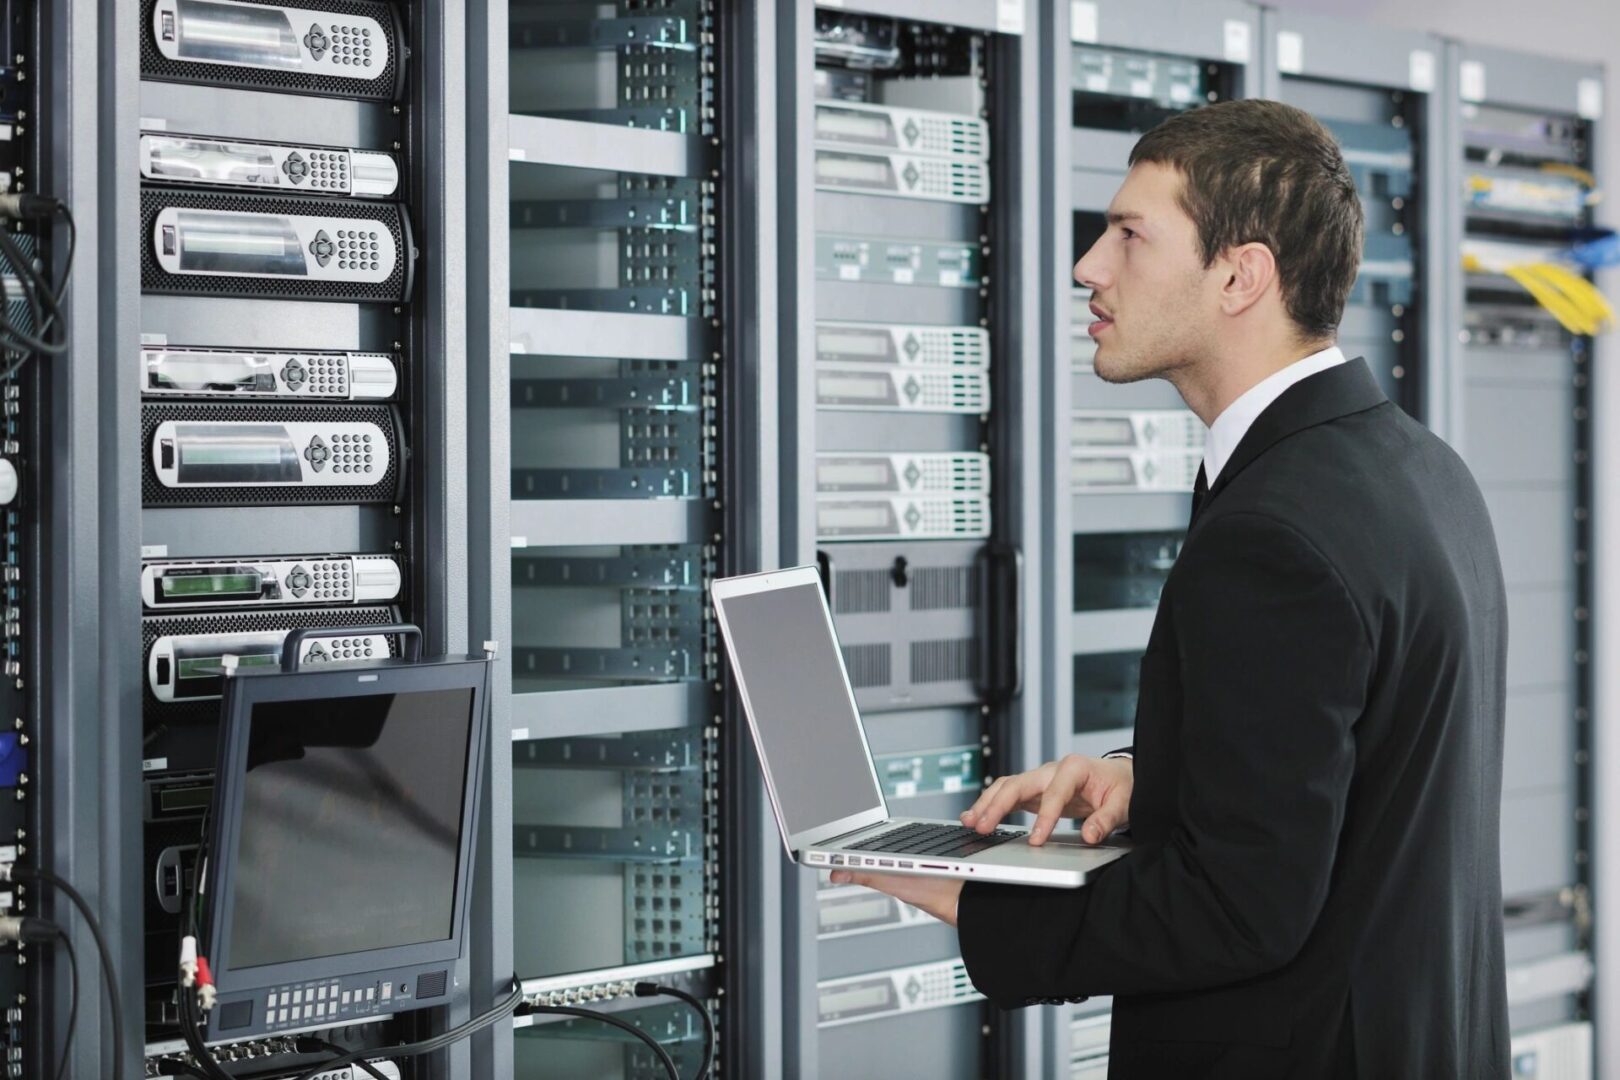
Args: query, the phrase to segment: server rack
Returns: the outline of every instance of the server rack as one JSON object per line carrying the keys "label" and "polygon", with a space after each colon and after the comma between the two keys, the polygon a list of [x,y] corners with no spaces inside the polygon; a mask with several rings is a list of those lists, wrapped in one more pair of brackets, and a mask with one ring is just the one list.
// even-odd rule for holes
{"label": "server rack", "polygon": [[1451,388],[1457,412],[1451,437],[1479,480],[1496,526],[1508,589],[1510,629],[1502,850],[1510,1015],[1516,1046],[1532,1067],[1545,1068],[1558,1053],[1589,1062],[1593,930],[1592,737],[1592,445],[1591,340],[1565,331],[1503,273],[1513,265],[1554,256],[1590,221],[1602,69],[1453,43],[1445,50],[1452,202],[1446,257],[1454,260],[1448,312],[1453,330]]}
{"label": "server rack", "polygon": [[[1023,687],[1040,685],[1032,598],[1039,595],[1038,425],[1024,412],[1037,386],[1038,117],[1032,6],[1017,2],[904,3],[879,0],[819,8],[784,3],[779,9],[782,296],[780,387],[782,565],[820,562],[867,732],[896,812],[949,818],[965,807],[987,776],[1026,767],[1039,752],[1038,718]],[[900,905],[842,890],[789,866],[783,879],[783,951],[788,971],[784,1060],[787,1074],[1039,1075],[1038,1013],[998,1020],[967,983],[952,931],[908,918]]]}
{"label": "server rack", "polygon": [[1340,142],[1364,205],[1365,235],[1363,264],[1339,330],[1338,341],[1348,357],[1364,356],[1389,398],[1445,436],[1451,407],[1445,365],[1449,342],[1444,316],[1448,261],[1436,250],[1446,214],[1444,97],[1440,90],[1444,45],[1430,35],[1355,23],[1348,20],[1268,9],[1263,12],[1264,95],[1303,108],[1321,120]]}
{"label": "server rack", "polygon": [[[481,943],[495,973],[515,968],[533,1002],[589,1002],[657,1035],[690,1073],[701,1055],[701,1025],[686,1007],[634,999],[631,984],[646,979],[688,989],[720,1015],[724,1068],[769,1076],[774,1019],[737,988],[746,971],[763,983],[772,961],[751,944],[771,937],[761,902],[764,826],[758,781],[726,702],[706,585],[714,576],[757,568],[775,516],[757,514],[767,438],[757,414],[771,380],[758,359],[775,287],[760,244],[772,212],[748,151],[768,132],[757,102],[769,99],[769,16],[697,0],[627,0],[605,15],[595,3],[487,3],[473,7],[471,39],[485,66],[467,101],[479,196],[470,212],[489,239],[472,253],[470,359],[474,404],[472,626],[504,643],[510,692],[496,701],[505,765],[488,825],[497,848],[485,871],[496,919]],[[475,1074],[641,1076],[658,1063],[589,1023],[528,1016],[475,1045]]]}
{"label": "server rack", "polygon": [[[1190,511],[1190,495],[1202,454],[1204,428],[1167,382],[1108,385],[1096,376],[1091,364],[1089,291],[1072,281],[1074,265],[1105,228],[1103,213],[1126,172],[1128,151],[1142,132],[1171,114],[1213,101],[1256,95],[1261,91],[1259,10],[1241,3],[1082,3],[1053,5],[1044,48],[1050,155],[1043,164],[1052,221],[1042,267],[1052,298],[1044,315],[1044,460],[1046,489],[1043,644],[1046,660],[1044,758],[1076,753],[1097,756],[1132,742],[1138,666],[1165,576],[1177,555]],[[1057,1010],[1045,1050],[1051,1069],[1089,1080],[1106,1074],[1109,1031],[1107,998]]]}
{"label": "server rack", "polygon": [[[135,946],[122,959],[128,1055],[143,1041],[148,1062],[180,1051],[173,1005],[175,903],[190,874],[198,803],[208,792],[217,694],[209,669],[224,651],[250,659],[276,646],[287,628],[415,621],[434,652],[465,647],[465,505],[451,477],[463,473],[464,376],[454,360],[465,337],[462,181],[460,13],[410,3],[257,5],[181,10],[158,0],[106,20],[99,157],[110,242],[101,249],[104,293],[102,407],[109,439],[101,482],[130,496],[102,526],[99,576],[110,636],[140,643],[108,651],[104,677],[117,689],[111,748],[131,747],[105,791],[123,814],[118,902],[102,901],[112,935]],[[306,33],[271,57],[244,43],[199,54],[183,44],[210,17],[280,24],[310,19]],[[432,1010],[383,1024],[333,1025],[328,1037],[349,1045],[381,1044],[466,1017],[465,1007]],[[263,1059],[266,1071],[311,1063],[270,1037],[217,1048],[219,1057]],[[340,659],[393,652],[392,640],[364,634],[322,642],[315,651]],[[399,1064],[405,1077],[464,1073],[467,1050]],[[74,1048],[87,1075],[100,1048],[92,1037]],[[453,977],[465,986],[471,965],[463,960]]]}

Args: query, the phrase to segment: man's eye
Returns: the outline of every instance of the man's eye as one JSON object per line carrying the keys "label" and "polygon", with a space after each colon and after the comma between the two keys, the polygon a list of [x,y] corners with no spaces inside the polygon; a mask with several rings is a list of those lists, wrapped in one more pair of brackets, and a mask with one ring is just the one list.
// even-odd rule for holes
{"label": "man's eye", "polygon": [[1135,238],[1137,235],[1134,230],[1127,227],[1121,227],[1122,236],[1127,240]]}

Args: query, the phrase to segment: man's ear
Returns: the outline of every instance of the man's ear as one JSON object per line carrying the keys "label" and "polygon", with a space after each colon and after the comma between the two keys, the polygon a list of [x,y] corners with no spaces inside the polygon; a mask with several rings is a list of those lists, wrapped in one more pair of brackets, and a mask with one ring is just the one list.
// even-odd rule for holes
{"label": "man's ear", "polygon": [[1220,304],[1225,315],[1237,316],[1248,310],[1278,281],[1275,256],[1266,245],[1256,242],[1234,246],[1223,253],[1220,262],[1226,276],[1220,290]]}

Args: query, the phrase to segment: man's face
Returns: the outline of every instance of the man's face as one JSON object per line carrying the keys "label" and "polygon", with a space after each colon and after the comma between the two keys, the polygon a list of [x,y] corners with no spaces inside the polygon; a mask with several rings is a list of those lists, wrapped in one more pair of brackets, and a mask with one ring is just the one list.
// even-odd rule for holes
{"label": "man's face", "polygon": [[1097,345],[1095,369],[1102,379],[1117,384],[1166,375],[1206,354],[1219,309],[1215,270],[1203,267],[1195,224],[1177,202],[1183,179],[1173,168],[1155,163],[1139,163],[1132,168],[1108,208],[1108,229],[1074,267],[1075,282],[1093,289],[1091,308],[1098,321],[1089,329]]}

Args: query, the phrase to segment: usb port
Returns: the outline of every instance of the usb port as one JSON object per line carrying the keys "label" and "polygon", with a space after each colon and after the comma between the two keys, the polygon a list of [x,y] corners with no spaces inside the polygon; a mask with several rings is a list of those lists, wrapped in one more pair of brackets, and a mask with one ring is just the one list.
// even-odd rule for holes
{"label": "usb port", "polygon": [[892,867],[895,865],[895,861],[890,859],[879,859],[879,865],[883,867]]}
{"label": "usb port", "polygon": [[900,860],[897,865],[901,868],[913,868],[913,862],[905,860]]}
{"label": "usb port", "polygon": [[835,854],[830,856],[830,862],[834,865],[842,865],[844,862],[844,856]]}

